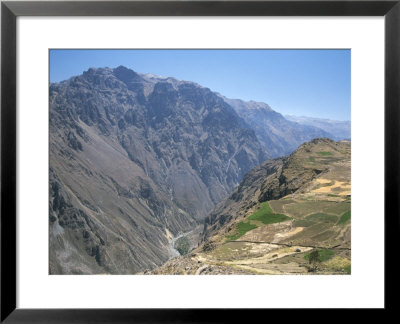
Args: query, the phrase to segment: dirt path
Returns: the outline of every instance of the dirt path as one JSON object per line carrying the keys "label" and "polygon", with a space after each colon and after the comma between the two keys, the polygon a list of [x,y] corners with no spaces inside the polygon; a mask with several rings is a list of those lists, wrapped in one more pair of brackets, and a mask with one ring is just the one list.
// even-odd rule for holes
{"label": "dirt path", "polygon": [[233,242],[240,242],[258,244],[268,244],[281,246],[290,247],[295,246],[307,248],[329,249],[346,250],[352,251],[351,250],[351,248],[342,247],[338,246],[328,247],[318,246],[306,245],[294,244],[294,245],[286,243],[279,243],[273,242],[259,241],[239,240],[234,240],[236,241],[232,241],[224,242],[223,245]]}
{"label": "dirt path", "polygon": [[207,264],[205,265],[204,265],[197,269],[196,273],[194,274],[196,275],[200,275],[202,271],[209,267],[209,265]]}

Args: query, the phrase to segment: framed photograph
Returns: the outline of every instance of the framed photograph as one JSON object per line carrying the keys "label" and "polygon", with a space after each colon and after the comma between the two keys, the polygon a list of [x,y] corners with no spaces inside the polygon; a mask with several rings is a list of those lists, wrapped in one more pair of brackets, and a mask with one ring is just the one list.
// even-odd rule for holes
{"label": "framed photograph", "polygon": [[1,320],[8,323],[31,322],[233,322],[241,314],[260,313],[268,309],[334,309],[357,308],[392,309],[395,301],[389,297],[398,281],[394,273],[395,238],[399,233],[399,138],[400,4],[396,1],[90,1],[2,2],[1,9],[1,189]]}

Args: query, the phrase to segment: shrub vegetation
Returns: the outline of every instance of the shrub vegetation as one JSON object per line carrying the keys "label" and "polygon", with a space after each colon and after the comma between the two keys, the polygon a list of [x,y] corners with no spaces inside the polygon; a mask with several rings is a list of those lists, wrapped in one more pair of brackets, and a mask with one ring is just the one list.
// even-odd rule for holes
{"label": "shrub vegetation", "polygon": [[335,253],[331,250],[327,249],[317,249],[303,255],[305,256],[303,257],[310,262],[311,260],[314,261],[323,262],[329,260],[334,254]]}

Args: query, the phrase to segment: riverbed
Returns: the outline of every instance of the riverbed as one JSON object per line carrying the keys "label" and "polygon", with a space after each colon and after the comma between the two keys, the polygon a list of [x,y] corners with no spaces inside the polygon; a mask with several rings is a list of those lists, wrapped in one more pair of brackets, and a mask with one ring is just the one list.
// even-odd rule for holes
{"label": "riverbed", "polygon": [[202,225],[198,225],[198,226],[190,231],[182,233],[177,236],[172,238],[169,242],[168,251],[169,251],[170,259],[180,256],[180,254],[178,250],[174,247],[176,241],[182,237],[183,237],[187,236],[191,246],[190,247],[191,249],[196,248],[198,243],[200,240],[200,235],[203,227]]}

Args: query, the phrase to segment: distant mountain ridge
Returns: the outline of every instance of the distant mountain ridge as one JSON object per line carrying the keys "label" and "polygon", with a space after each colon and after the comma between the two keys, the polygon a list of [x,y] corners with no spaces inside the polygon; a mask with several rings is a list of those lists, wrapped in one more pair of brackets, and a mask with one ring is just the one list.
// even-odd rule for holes
{"label": "distant mountain ridge", "polygon": [[237,113],[255,132],[258,139],[268,150],[273,157],[283,156],[289,154],[297,148],[301,144],[315,138],[321,137],[334,138],[332,134],[321,128],[311,125],[296,123],[287,119],[279,113],[275,111],[266,103],[251,101],[247,102],[239,99],[229,99],[221,96],[224,100],[234,108]]}
{"label": "distant mountain ridge", "polygon": [[343,121],[310,117],[302,116],[284,115],[287,120],[295,122],[299,124],[317,127],[329,133],[333,136],[332,139],[336,140],[351,139],[351,121]]}

